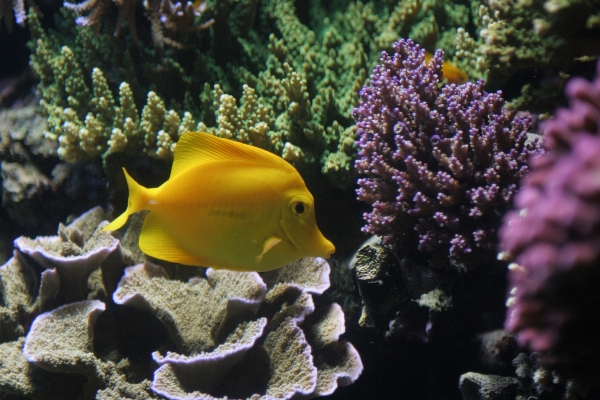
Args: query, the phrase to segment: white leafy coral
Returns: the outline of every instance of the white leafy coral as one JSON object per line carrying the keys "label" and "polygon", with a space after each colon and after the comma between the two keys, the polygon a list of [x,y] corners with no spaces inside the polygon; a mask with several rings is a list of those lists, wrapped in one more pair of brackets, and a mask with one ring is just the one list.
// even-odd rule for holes
{"label": "white leafy coral", "polygon": [[[170,280],[162,267],[146,264],[128,267],[113,297],[115,303],[128,305],[151,312],[166,326],[178,352],[153,352],[153,358],[161,367],[154,372],[153,391],[171,399],[213,399],[218,391],[234,398],[271,398],[288,399],[298,395],[313,397],[330,394],[340,385],[346,385],[355,381],[363,370],[360,357],[352,345],[339,339],[344,330],[344,316],[340,306],[335,304],[316,311],[311,294],[320,294],[329,287],[329,265],[323,260],[306,258],[263,276],[253,272],[247,273],[208,269],[206,278],[193,278],[187,283]],[[263,278],[271,283],[268,292]],[[332,363],[324,360],[339,360]]]}
{"label": "white leafy coral", "polygon": [[[354,382],[362,372],[362,363],[355,347],[339,337],[344,333],[344,318],[341,308],[335,304],[316,309],[312,296],[323,293],[329,286],[329,266],[324,259],[306,258],[265,274],[213,270],[167,265],[163,267],[147,263],[125,268],[142,260],[129,254],[128,246],[136,242],[142,224],[132,221],[125,235],[118,240],[111,236],[97,237],[105,223],[102,209],[95,208],[59,231],[59,237],[37,238],[31,251],[17,250],[14,257],[0,269],[0,316],[3,320],[0,335],[11,341],[0,345],[0,358],[5,357],[0,366],[0,398],[6,393],[46,400],[82,397],[81,391],[100,399],[127,398],[133,399],[170,398],[212,398],[226,394],[231,398],[290,398],[300,396],[315,397],[330,394],[338,387]],[[120,354],[123,337],[158,337],[158,342],[139,350],[144,354],[151,354],[156,364],[133,365],[127,354]],[[92,237],[118,245],[105,260],[78,256],[79,250],[94,249]],[[65,283],[77,281],[81,291],[78,296],[55,296]],[[38,276],[42,266],[66,264],[94,270],[91,275],[70,268],[61,268],[57,274],[48,269]],[[155,369],[153,382],[131,378],[139,366]],[[130,318],[157,321],[155,326],[146,323],[143,328],[129,322]],[[63,250],[59,255],[53,254],[58,246]],[[166,328],[164,335],[158,324]],[[27,263],[38,264],[35,269]]]}

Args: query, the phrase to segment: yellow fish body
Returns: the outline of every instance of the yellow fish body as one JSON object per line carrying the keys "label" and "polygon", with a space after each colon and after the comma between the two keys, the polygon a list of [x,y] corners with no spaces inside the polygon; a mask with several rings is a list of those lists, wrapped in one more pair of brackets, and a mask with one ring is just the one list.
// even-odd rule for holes
{"label": "yellow fish body", "polygon": [[[462,84],[469,80],[468,75],[462,70],[452,63],[448,61],[444,61],[442,65],[442,75],[449,83]],[[433,54],[429,52],[425,52],[425,60],[428,64],[433,57]]]}
{"label": "yellow fish body", "polygon": [[139,246],[143,252],[155,258],[191,266],[206,266],[244,271],[265,271],[278,268],[303,257],[315,256],[327,258],[335,251],[334,245],[322,235],[316,224],[313,198],[296,169],[280,157],[258,148],[199,132],[191,132],[183,134],[176,146],[170,179],[158,188],[145,188],[135,182],[124,169],[129,189],[129,199],[126,211],[107,226],[104,230],[116,230],[124,225],[130,214],[143,210],[149,210],[140,233]]}

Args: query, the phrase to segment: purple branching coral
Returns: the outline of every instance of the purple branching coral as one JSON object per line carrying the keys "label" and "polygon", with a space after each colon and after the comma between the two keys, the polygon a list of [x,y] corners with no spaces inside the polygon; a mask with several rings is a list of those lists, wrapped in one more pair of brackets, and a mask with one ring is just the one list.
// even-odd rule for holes
{"label": "purple branching coral", "polygon": [[564,376],[597,384],[600,373],[600,246],[600,63],[598,63],[596,79],[592,82],[579,78],[570,79],[565,91],[571,107],[558,110],[554,119],[544,122],[540,128],[544,135],[543,144],[548,152],[531,159],[531,171],[523,180],[522,187],[515,199],[516,211],[508,213],[500,232],[500,246],[515,263],[511,265],[510,280],[510,293],[505,327],[516,333],[519,344],[541,353],[540,363],[555,369]]}
{"label": "purple branching coral", "polygon": [[440,86],[443,52],[438,50],[428,64],[425,60],[425,51],[408,39],[396,42],[393,46],[397,53],[391,56],[383,52],[371,76],[371,82],[360,91],[361,103],[353,112],[357,122],[360,151],[356,167],[365,177],[359,179],[358,199],[373,205],[372,211],[364,215],[367,224],[362,230],[382,237],[385,244],[394,244],[400,254],[419,252],[430,254],[429,263],[437,266],[472,267],[482,252],[493,254],[497,231],[504,211],[508,209],[520,178],[528,171],[526,163],[533,147],[525,143],[531,122],[530,118],[515,118],[515,112],[506,110],[500,93],[483,92],[483,82]]}

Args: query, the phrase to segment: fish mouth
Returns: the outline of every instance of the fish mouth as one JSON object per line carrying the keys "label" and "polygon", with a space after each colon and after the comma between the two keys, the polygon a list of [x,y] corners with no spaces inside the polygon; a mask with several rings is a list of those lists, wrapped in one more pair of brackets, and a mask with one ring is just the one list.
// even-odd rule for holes
{"label": "fish mouth", "polygon": [[290,230],[288,225],[286,224],[282,213],[282,218],[280,222],[280,226],[287,241],[299,251],[303,253],[303,256],[329,258],[335,251],[335,247],[332,242],[325,238],[318,228],[315,222],[313,229],[307,230],[300,230],[298,236],[295,231]]}
{"label": "fish mouth", "polygon": [[322,254],[319,255],[319,257],[327,259],[331,257],[331,255],[335,253],[335,247],[332,242],[328,241],[330,240],[325,239],[327,243],[326,244]]}

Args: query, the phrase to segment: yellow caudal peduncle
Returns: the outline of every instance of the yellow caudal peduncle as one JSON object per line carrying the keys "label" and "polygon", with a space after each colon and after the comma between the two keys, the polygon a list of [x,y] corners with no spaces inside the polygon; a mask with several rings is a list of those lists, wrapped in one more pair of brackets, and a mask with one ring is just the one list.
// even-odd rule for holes
{"label": "yellow caudal peduncle", "polygon": [[147,194],[147,188],[140,185],[130,176],[124,168],[123,169],[129,191],[128,205],[126,211],[119,216],[103,229],[105,231],[111,231],[119,229],[127,222],[129,215],[147,208],[148,203]]}

